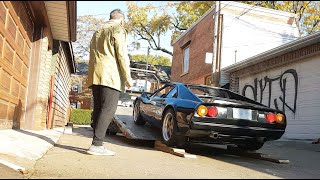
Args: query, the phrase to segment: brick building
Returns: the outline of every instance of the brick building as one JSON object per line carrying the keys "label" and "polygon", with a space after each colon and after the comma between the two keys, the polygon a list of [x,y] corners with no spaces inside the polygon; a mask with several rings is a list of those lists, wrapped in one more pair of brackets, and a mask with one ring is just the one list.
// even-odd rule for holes
{"label": "brick building", "polygon": [[70,87],[70,74],[74,72],[74,65],[73,52],[71,42],[76,40],[76,1],[0,1],[0,129],[7,128],[16,128],[37,130],[55,127],[64,125],[68,118],[68,106],[69,108],[68,96]]}
{"label": "brick building", "polygon": [[69,94],[69,99],[72,106],[71,105],[72,108],[85,109],[93,109],[93,104],[92,91],[87,85],[87,75],[77,74],[73,74],[71,77],[71,82],[72,80],[71,86],[71,90]]}
{"label": "brick building", "polygon": [[[241,61],[260,53],[296,39],[299,35],[294,14],[235,2],[227,1],[221,1],[220,11],[220,15],[217,13],[220,6],[213,7],[194,23],[179,37],[172,43],[173,49],[173,54],[171,80],[181,82],[212,85],[214,80],[217,86],[225,86],[228,82],[228,78],[227,74],[220,70],[220,69]],[[218,52],[220,57],[218,60]],[[214,79],[212,77],[214,73]],[[213,61],[214,67],[212,66]]]}
{"label": "brick building", "polygon": [[287,117],[287,129],[283,137],[295,139],[318,139],[320,136],[320,98],[319,94],[320,84],[320,32],[318,32],[296,40],[257,55],[249,58],[243,61],[227,67],[222,70],[230,74],[230,89],[272,108],[276,108],[284,111]]}

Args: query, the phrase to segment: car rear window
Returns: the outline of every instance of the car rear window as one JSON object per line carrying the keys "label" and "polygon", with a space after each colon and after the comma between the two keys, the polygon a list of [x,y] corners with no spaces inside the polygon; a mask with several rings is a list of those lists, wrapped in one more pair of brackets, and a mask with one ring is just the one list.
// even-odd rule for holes
{"label": "car rear window", "polygon": [[246,101],[252,103],[262,105],[250,99],[246,97],[240,95],[236,93],[232,92],[228,90],[212,88],[208,87],[197,86],[191,85],[186,85],[187,88],[194,94],[200,98],[207,98],[205,97],[212,98],[226,98],[235,100]]}
{"label": "car rear window", "polygon": [[228,92],[229,91],[226,91],[218,89],[204,87],[198,86],[187,86],[188,89],[194,94],[200,97],[208,96],[224,98],[230,98],[230,96]]}

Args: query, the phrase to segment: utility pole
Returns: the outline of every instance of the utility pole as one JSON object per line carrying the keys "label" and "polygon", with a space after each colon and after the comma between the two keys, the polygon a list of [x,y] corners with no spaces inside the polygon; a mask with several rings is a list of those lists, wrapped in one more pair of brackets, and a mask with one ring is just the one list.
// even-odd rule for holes
{"label": "utility pole", "polygon": [[212,60],[212,82],[214,86],[217,86],[217,79],[216,75],[218,72],[217,73],[218,55],[218,47],[219,49],[218,40],[219,28],[218,24],[219,24],[221,4],[220,1],[216,1],[215,6],[215,12],[213,16],[213,43]]}
{"label": "utility pole", "polygon": [[222,37],[223,19],[223,14],[220,13],[221,7],[221,3],[219,0],[219,12],[217,17],[218,19],[217,29],[218,33],[216,36],[217,36],[216,53],[216,60],[215,81],[215,86],[219,87],[220,86],[220,82],[221,72],[220,73],[221,65],[221,61],[222,43]]}
{"label": "utility pole", "polygon": [[[150,50],[150,47],[148,46],[146,60],[146,71],[147,69],[148,71],[148,58]],[[145,92],[147,92],[147,82],[148,78],[147,77],[147,70],[146,72],[146,76],[145,83]]]}

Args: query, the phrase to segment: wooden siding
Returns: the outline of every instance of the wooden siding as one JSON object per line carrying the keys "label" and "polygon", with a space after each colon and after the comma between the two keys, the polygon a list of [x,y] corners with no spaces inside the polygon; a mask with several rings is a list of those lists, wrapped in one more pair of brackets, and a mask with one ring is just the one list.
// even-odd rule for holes
{"label": "wooden siding", "polygon": [[71,58],[66,55],[66,46],[60,42],[59,45],[59,49],[56,60],[57,62],[55,68],[56,68],[54,76],[55,76],[54,90],[53,111],[54,112],[53,123],[54,127],[59,127],[63,126],[67,123],[68,119],[67,120],[68,114],[68,110],[70,106],[69,104],[69,100],[70,82],[70,69],[68,65],[68,61],[67,58]]}

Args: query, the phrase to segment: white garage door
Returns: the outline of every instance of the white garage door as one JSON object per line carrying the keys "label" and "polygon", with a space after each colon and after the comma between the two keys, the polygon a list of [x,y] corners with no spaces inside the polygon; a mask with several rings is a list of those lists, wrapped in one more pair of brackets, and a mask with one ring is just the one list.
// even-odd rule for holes
{"label": "white garage door", "polygon": [[243,77],[239,79],[239,93],[264,104],[272,108],[276,108],[280,110],[284,110],[287,117],[288,125],[283,138],[298,139],[315,139],[320,138],[320,61],[320,56],[315,56],[291,64],[259,73],[259,74]]}

